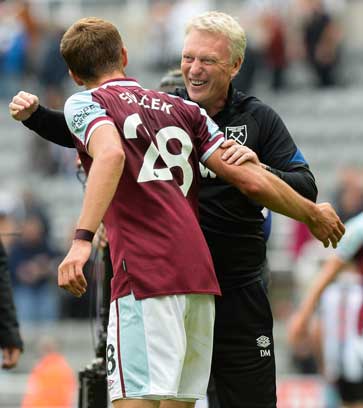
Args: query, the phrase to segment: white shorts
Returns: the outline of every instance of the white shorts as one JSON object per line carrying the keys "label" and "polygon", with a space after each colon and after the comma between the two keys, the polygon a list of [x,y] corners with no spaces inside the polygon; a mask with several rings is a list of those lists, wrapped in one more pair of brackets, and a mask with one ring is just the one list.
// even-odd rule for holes
{"label": "white shorts", "polygon": [[111,401],[127,398],[132,399],[176,399],[186,401],[205,398],[210,373],[213,341],[214,312],[214,296],[197,294],[164,296],[138,300],[131,294],[111,302],[108,330],[107,349],[107,364],[108,386]]}

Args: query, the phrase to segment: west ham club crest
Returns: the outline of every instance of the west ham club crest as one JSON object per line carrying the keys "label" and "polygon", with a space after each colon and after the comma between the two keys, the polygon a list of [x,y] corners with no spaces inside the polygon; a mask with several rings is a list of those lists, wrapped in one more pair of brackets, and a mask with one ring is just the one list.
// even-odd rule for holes
{"label": "west ham club crest", "polygon": [[226,126],[225,131],[225,138],[227,139],[231,139],[235,140],[238,144],[244,145],[247,139],[247,125],[243,125],[241,126]]}

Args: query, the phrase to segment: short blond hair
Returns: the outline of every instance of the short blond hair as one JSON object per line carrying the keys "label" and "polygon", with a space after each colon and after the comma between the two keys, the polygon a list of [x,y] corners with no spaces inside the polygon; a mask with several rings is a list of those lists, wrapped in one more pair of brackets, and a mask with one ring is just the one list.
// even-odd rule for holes
{"label": "short blond hair", "polygon": [[247,43],[246,33],[236,19],[226,13],[215,11],[210,11],[201,14],[190,19],[186,26],[185,32],[187,36],[193,29],[203,31],[225,35],[229,40],[229,48],[231,56],[231,63],[235,63],[238,58],[241,57],[243,62]]}

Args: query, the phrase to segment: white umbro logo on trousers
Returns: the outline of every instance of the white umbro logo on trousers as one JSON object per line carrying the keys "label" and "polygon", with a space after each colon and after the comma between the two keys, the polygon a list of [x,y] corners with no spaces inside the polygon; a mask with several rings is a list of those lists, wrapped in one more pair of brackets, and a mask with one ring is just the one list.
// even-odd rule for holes
{"label": "white umbro logo on trousers", "polygon": [[[257,345],[257,346],[262,348],[266,348],[271,345],[271,341],[270,341],[269,337],[265,336],[261,336],[256,339]],[[271,354],[270,350],[260,350],[260,356],[263,357],[270,357],[271,355]]]}

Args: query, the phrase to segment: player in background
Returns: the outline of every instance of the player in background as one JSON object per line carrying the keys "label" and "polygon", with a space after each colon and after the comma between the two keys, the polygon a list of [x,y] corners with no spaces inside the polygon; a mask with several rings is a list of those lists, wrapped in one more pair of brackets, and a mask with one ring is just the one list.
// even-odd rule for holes
{"label": "player in background", "polygon": [[[334,383],[345,407],[363,408],[363,402],[363,264],[363,212],[347,221],[345,235],[334,252],[324,263],[317,278],[312,284],[308,292],[290,321],[288,336],[290,344],[295,347],[309,335],[312,318],[317,305],[321,301],[320,311],[318,319],[321,335],[321,342],[323,358],[323,371],[328,380]],[[333,284],[340,272],[344,272],[343,277]],[[354,271],[348,274],[345,270]]]}

